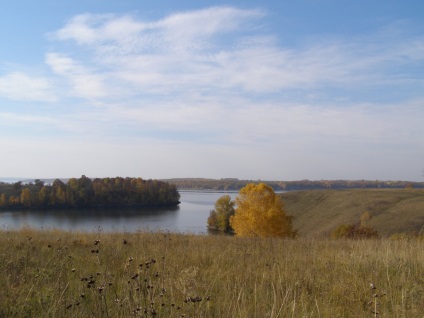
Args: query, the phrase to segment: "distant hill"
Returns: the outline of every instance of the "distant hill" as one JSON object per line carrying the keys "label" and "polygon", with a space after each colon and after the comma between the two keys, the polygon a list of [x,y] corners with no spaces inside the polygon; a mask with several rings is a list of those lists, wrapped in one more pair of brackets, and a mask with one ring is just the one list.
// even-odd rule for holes
{"label": "distant hill", "polygon": [[389,236],[394,233],[407,232],[424,232],[424,190],[408,189],[356,189],[352,190],[319,190],[286,192],[282,194],[287,214],[294,216],[293,225],[299,232],[300,236],[329,236],[332,230],[342,224],[359,223],[360,217],[363,212],[368,211],[372,217],[368,225],[376,229],[381,236]]}
{"label": "distant hill", "polygon": [[210,179],[202,178],[176,178],[172,179],[165,179],[161,180],[174,184],[180,190],[207,190],[230,191],[237,191],[244,187],[247,183],[258,183],[262,182],[272,187],[276,191],[312,190],[315,189],[350,189],[363,188],[367,189],[390,188],[403,188],[407,187],[420,188],[424,188],[424,182],[398,181],[364,180],[322,180],[276,181],[250,180],[240,180],[236,178]]}
{"label": "distant hill", "polygon": [[[208,178],[174,178],[170,179],[160,179],[160,181],[164,181],[175,185],[178,190],[204,190],[227,191],[238,191],[249,183],[265,183],[270,186],[276,191],[290,191],[303,190],[326,189],[384,189],[386,188],[397,189],[409,187],[416,188],[424,188],[424,182],[406,181],[360,180],[311,180],[283,181],[261,180],[242,180],[235,178],[209,179]],[[27,178],[4,178],[0,177],[0,182],[13,183],[20,181],[25,184],[30,183],[35,181],[35,179]],[[38,178],[46,184],[52,184],[55,179]],[[59,178],[62,182],[67,183],[70,178]]]}

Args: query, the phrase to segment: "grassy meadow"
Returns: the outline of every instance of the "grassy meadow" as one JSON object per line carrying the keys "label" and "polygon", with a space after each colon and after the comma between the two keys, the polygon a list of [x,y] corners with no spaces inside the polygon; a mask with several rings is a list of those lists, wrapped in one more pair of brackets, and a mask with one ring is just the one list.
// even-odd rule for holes
{"label": "grassy meadow", "polygon": [[0,231],[0,317],[409,317],[424,317],[424,240],[397,241],[385,239],[358,241],[298,238],[294,240],[278,239],[247,239],[225,236],[210,236],[164,233],[77,233],[23,229],[19,231]]}

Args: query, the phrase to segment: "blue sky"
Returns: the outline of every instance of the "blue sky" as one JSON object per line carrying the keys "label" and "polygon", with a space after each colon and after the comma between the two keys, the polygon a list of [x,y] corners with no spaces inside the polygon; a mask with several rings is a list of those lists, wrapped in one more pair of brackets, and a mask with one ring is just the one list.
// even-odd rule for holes
{"label": "blue sky", "polygon": [[424,1],[342,1],[338,0],[220,1],[173,1],[27,0],[3,2],[0,18],[0,117],[1,177],[78,177],[84,174],[90,177],[121,176],[152,178],[195,177],[277,180],[318,179],[424,180]]}

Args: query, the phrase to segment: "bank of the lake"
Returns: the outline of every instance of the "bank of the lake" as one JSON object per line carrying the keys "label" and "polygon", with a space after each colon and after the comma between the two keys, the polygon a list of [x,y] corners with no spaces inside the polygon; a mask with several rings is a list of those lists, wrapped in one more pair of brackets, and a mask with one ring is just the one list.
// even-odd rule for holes
{"label": "bank of the lake", "polygon": [[[293,216],[293,225],[301,237],[329,237],[330,232],[341,224],[350,224],[359,222],[361,214],[367,210],[370,214],[369,225],[377,230],[380,235],[388,237],[395,233],[411,232],[424,234],[424,191],[419,189],[415,190],[399,189],[354,189],[352,190],[315,190],[286,192],[281,194],[288,214]],[[100,231],[135,232],[142,230],[167,231],[181,233],[208,234],[207,219],[217,199],[224,194],[228,194],[233,198],[237,197],[237,192],[204,191],[180,191],[180,205],[170,208],[123,208],[64,210],[38,210],[0,211],[0,228],[5,229],[18,229],[25,226],[40,229],[58,229],[70,231],[81,231],[96,232]]]}

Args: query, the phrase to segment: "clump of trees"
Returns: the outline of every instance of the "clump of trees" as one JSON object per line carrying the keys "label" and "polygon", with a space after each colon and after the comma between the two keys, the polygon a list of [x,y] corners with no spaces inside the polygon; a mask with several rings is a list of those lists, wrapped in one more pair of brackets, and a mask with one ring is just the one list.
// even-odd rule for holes
{"label": "clump of trees", "polygon": [[330,234],[333,239],[342,239],[340,238],[349,239],[370,239],[379,237],[378,232],[367,224],[367,223],[371,218],[371,214],[367,211],[362,214],[360,220],[360,224],[343,224],[339,226]]}
{"label": "clump of trees", "polygon": [[215,210],[211,211],[208,221],[208,226],[224,231],[232,231],[236,236],[249,237],[295,237],[297,233],[292,226],[292,217],[286,215],[281,197],[277,195],[271,187],[263,183],[257,184],[251,183],[242,188],[239,193],[234,202],[232,202],[230,196],[224,196],[218,199],[215,205]]}
{"label": "clump of trees", "polygon": [[210,211],[210,215],[207,221],[209,228],[216,229],[220,231],[227,232],[232,232],[232,229],[230,225],[230,218],[234,215],[235,211],[235,203],[231,199],[230,195],[222,195],[215,203],[215,209]]}
{"label": "clump of trees", "polygon": [[331,235],[332,238],[337,239],[343,238],[348,239],[366,239],[377,238],[379,237],[378,232],[370,227],[363,227],[355,224],[345,225],[347,224],[342,224],[333,231]]}
{"label": "clump of trees", "polygon": [[83,175],[81,178],[70,178],[66,184],[57,178],[52,184],[47,185],[38,179],[34,183],[24,184],[17,182],[7,189],[2,186],[3,191],[0,195],[0,208],[6,208],[10,209],[19,208],[74,208],[97,207],[134,206],[161,206],[178,205],[180,196],[175,186],[166,182],[154,180],[144,180],[141,178],[97,178],[93,180]]}

